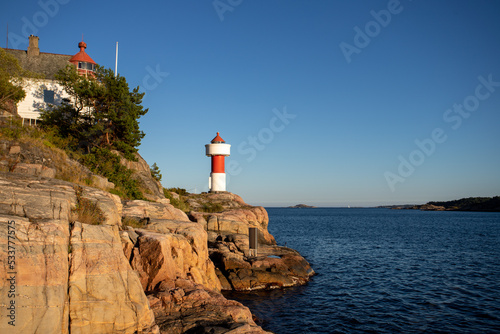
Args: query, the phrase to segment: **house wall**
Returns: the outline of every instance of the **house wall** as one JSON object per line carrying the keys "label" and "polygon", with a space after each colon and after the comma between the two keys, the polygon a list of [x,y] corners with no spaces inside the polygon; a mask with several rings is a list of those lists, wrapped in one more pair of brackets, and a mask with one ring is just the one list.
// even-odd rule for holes
{"label": "house wall", "polygon": [[[19,102],[17,106],[17,111],[20,117],[29,120],[38,120],[40,115],[41,110],[51,108],[51,106],[57,106],[61,105],[63,98],[71,98],[64,90],[63,87],[54,80],[42,79],[25,79],[25,83],[22,87],[25,89],[26,95],[25,99]],[[45,90],[54,92],[53,96],[54,96],[53,104],[45,102],[46,98],[51,96],[45,96],[44,91]]]}

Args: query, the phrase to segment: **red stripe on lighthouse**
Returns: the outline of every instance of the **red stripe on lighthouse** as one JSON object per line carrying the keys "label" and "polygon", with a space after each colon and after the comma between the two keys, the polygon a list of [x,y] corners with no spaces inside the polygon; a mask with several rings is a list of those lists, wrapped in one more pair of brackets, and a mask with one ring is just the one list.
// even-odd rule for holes
{"label": "red stripe on lighthouse", "polygon": [[225,157],[221,155],[215,155],[211,157],[213,159],[211,160],[212,166],[212,173],[225,173],[225,167],[224,165],[225,161]]}

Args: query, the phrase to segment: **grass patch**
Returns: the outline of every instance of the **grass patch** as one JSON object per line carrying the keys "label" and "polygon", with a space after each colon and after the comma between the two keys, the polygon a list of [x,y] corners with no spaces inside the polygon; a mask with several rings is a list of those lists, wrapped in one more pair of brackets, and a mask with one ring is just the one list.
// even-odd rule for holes
{"label": "grass patch", "polygon": [[112,152],[109,148],[94,148],[91,153],[85,154],[82,158],[82,163],[86,166],[91,169],[92,172],[105,177],[111,182],[115,184],[117,190],[122,194],[121,198],[134,200],[136,199],[145,200],[143,194],[139,188],[138,182],[132,178],[133,171],[129,169],[120,163],[120,157]]}
{"label": "grass patch", "polygon": [[[165,197],[170,200],[170,204],[176,208],[181,210],[186,213],[191,212],[191,208],[185,197],[178,192],[179,189],[183,190],[183,194],[188,194],[186,190],[185,189],[177,188],[165,188],[163,189]],[[175,193],[179,194],[179,198],[175,198],[172,194],[171,192],[175,192]]]}
{"label": "grass patch", "polygon": [[100,208],[97,203],[83,197],[83,187],[77,186],[73,188],[75,189],[77,202],[76,207],[71,210],[76,216],[76,220],[81,223],[95,225],[99,225],[107,219],[104,213]]}
{"label": "grass patch", "polygon": [[135,229],[136,228],[142,228],[144,225],[144,221],[142,220],[138,221],[138,220],[131,217],[122,217],[122,225],[125,226],[129,226]]}
{"label": "grass patch", "polygon": [[137,180],[132,178],[133,171],[122,165],[119,156],[111,152],[110,148],[96,148],[89,152],[83,152],[76,140],[70,136],[62,137],[55,127],[41,128],[37,126],[22,126],[21,121],[14,118],[10,120],[0,120],[0,139],[4,139],[18,143],[24,143],[29,144],[31,148],[36,154],[45,158],[50,161],[47,165],[56,169],[56,178],[81,185],[92,185],[87,168],[95,174],[106,177],[109,181],[115,184],[116,189],[113,193],[117,194],[123,199],[145,199]]}
{"label": "grass patch", "polygon": [[222,204],[218,203],[210,203],[206,202],[208,203],[203,203],[202,207],[200,209],[201,212],[213,213],[220,212],[224,211],[224,208]]}

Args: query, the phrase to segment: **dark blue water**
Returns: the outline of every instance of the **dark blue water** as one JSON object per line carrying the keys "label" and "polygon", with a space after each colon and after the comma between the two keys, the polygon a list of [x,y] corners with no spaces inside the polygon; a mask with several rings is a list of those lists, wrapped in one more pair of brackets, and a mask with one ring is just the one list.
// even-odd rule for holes
{"label": "dark blue water", "polygon": [[293,209],[267,208],[270,219],[269,230],[280,244],[296,249],[309,261],[318,274],[307,286],[261,293],[231,295],[250,307],[263,327],[278,334],[303,333],[500,333],[500,213],[442,212],[424,212],[412,210],[365,209]]}

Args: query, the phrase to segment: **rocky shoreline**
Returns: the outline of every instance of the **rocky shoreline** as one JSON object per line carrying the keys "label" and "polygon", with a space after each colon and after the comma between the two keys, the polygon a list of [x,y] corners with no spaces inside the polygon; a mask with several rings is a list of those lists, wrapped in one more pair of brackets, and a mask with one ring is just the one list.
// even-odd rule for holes
{"label": "rocky shoreline", "polygon": [[[198,207],[196,203],[207,201],[220,205],[223,209],[221,213],[205,214],[193,211],[189,214],[205,228],[208,234],[208,241],[210,258],[214,264],[223,290],[247,291],[263,289],[271,289],[295,286],[305,284],[314,273],[308,262],[295,250],[277,245],[273,236],[269,233],[267,228],[269,221],[267,211],[262,207],[256,207],[248,205],[237,195],[229,193],[198,195],[196,199],[191,199],[191,206]],[[257,256],[250,256],[249,251],[249,227],[257,228],[258,234],[259,247]]]}
{"label": "rocky shoreline", "polygon": [[[273,289],[305,284],[314,273],[308,262],[296,251],[276,245],[274,238],[267,230],[268,218],[265,208],[249,206],[237,195],[229,193],[196,195],[190,198],[193,210],[187,214],[175,208],[156,190],[149,201],[124,201],[105,190],[55,179],[50,166],[35,167],[30,161],[23,161],[18,164],[23,169],[0,172],[0,243],[11,246],[0,249],[1,278],[14,277],[12,283],[3,278],[0,284],[0,307],[4,310],[14,305],[11,314],[15,327],[4,316],[0,328],[0,332],[21,333],[268,333],[256,324],[249,309],[238,302],[227,299],[221,294],[222,290],[245,291],[263,289]],[[98,224],[85,223],[85,211],[76,209],[83,203],[89,203],[99,208],[104,214]],[[259,244],[258,256],[249,256],[248,227],[257,228]],[[221,212],[207,213],[196,210],[205,202],[218,203],[222,208]],[[7,147],[4,156],[13,151]],[[138,164],[144,171],[144,162]],[[13,154],[20,154],[16,148]]]}
{"label": "rocky shoreline", "polygon": [[499,195],[494,197],[476,197],[464,198],[456,200],[441,202],[429,202],[425,204],[417,205],[402,205],[382,206],[379,208],[400,209],[430,211],[465,211],[488,212],[500,212],[500,199]]}

